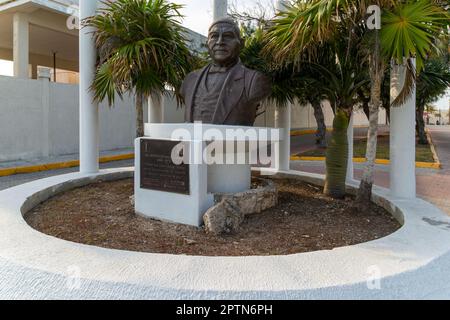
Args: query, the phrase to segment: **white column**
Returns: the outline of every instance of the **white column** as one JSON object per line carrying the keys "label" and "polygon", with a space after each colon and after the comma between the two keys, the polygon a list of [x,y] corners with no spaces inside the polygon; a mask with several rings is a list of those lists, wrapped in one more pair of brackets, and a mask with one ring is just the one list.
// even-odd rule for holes
{"label": "white column", "polygon": [[349,121],[348,134],[348,154],[349,160],[348,158],[347,175],[347,182],[349,182],[353,181],[354,177],[354,166],[353,162],[354,152],[354,113],[353,110]]}
{"label": "white column", "polygon": [[291,105],[289,102],[286,106],[282,107],[277,107],[275,111],[275,127],[281,129],[281,140],[279,144],[278,157],[279,165],[277,169],[280,171],[290,171],[290,147],[291,115]]}
{"label": "white column", "polygon": [[[390,172],[390,176],[391,192],[393,196],[411,199],[416,197],[415,155],[416,153],[415,135],[416,105],[416,91],[414,89],[412,94],[405,104],[399,107],[391,107],[390,142],[390,157],[391,161]],[[391,102],[397,97],[403,87],[405,79],[406,69],[405,65],[394,65],[391,70]]]}
{"label": "white column", "polygon": [[15,12],[13,19],[13,48],[14,70],[14,76],[20,78],[29,78],[29,26],[28,15],[20,12]]}
{"label": "white column", "polygon": [[[95,70],[97,56],[95,46],[91,32],[94,31],[90,28],[82,28],[79,33],[79,72],[80,82],[79,86],[80,90],[79,94],[80,96],[80,173],[97,173],[99,170],[99,119],[98,104],[93,102],[93,94],[89,89],[93,81]],[[98,4],[98,0],[80,0],[80,21],[87,17],[95,15]]]}
{"label": "white column", "polygon": [[228,1],[226,0],[214,0],[213,7],[213,21],[216,21],[220,19],[225,18],[228,16],[228,9],[227,11]]}
{"label": "white column", "polygon": [[[281,133],[282,135],[281,140],[279,144],[278,157],[279,155],[279,171],[290,171],[290,142],[291,120],[291,110],[292,106],[289,102],[285,107],[277,107],[275,111],[275,128],[283,129]],[[285,9],[286,1],[280,0],[276,0],[275,6],[278,11]]]}
{"label": "white column", "polygon": [[154,123],[158,124],[159,123],[163,123],[163,101],[164,97],[160,95],[156,97],[149,97],[148,100],[148,123]]}
{"label": "white column", "polygon": [[50,69],[41,67],[39,71],[37,76],[41,83],[41,95],[42,107],[41,111],[42,115],[42,142],[41,149],[42,153],[41,153],[43,157],[49,157],[50,155],[51,137],[49,128],[50,108],[50,87],[51,76]]}

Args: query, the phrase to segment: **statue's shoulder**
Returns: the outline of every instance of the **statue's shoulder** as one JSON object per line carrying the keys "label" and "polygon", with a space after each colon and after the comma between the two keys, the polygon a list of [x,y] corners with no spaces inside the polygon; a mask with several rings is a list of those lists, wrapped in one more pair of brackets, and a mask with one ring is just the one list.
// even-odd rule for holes
{"label": "statue's shoulder", "polygon": [[205,68],[200,68],[202,69],[198,69],[191,72],[187,74],[186,78],[184,79],[190,79],[199,77],[204,69]]}
{"label": "statue's shoulder", "polygon": [[191,79],[195,79],[201,76],[201,75],[209,65],[207,65],[199,69],[193,71],[187,74],[185,80]]}
{"label": "statue's shoulder", "polygon": [[249,84],[254,85],[261,84],[261,82],[268,84],[272,83],[270,77],[261,72],[257,70],[251,69],[243,65],[242,66],[246,75],[246,79]]}
{"label": "statue's shoulder", "polygon": [[245,76],[245,81],[248,94],[249,97],[260,96],[267,96],[271,93],[272,87],[272,81],[270,77],[259,71],[245,67],[244,65],[241,66],[244,68]]}
{"label": "statue's shoulder", "polygon": [[194,87],[198,79],[201,75],[207,66],[204,67],[200,69],[196,70],[195,70],[187,74],[184,80],[183,81],[181,88],[181,94],[184,98],[185,97],[187,92],[190,91],[194,90]]}

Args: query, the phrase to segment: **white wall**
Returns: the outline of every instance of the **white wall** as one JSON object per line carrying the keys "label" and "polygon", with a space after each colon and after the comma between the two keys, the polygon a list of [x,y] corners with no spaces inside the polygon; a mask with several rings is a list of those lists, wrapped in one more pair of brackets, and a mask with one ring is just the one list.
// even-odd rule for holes
{"label": "white wall", "polygon": [[42,155],[42,141],[44,137],[43,122],[42,97],[42,83],[23,79],[17,79],[2,76],[0,79],[0,161],[19,159],[27,159]]}
{"label": "white wall", "polygon": [[[314,110],[310,105],[306,106],[295,104],[292,109],[292,120],[291,129],[302,129],[315,128],[318,126],[314,116]],[[263,126],[274,127],[274,106],[270,106],[266,108],[266,113],[262,114],[256,121],[256,126]],[[332,127],[334,116],[333,111],[328,101],[323,101],[323,108],[325,120],[327,127]],[[362,110],[355,111],[354,126],[368,126],[369,122],[366,116]],[[386,124],[386,111],[382,109],[379,116],[379,125]]]}
{"label": "white wall", "polygon": [[[79,122],[78,85],[72,85],[49,82],[44,80],[19,79],[0,76],[0,161],[22,160],[44,157],[78,153],[79,147]],[[117,99],[115,105],[110,109],[104,102],[100,107],[100,142],[101,150],[109,150],[132,147],[135,135],[135,114],[134,99],[130,97],[124,97],[124,101]],[[144,115],[148,114],[145,109]]]}

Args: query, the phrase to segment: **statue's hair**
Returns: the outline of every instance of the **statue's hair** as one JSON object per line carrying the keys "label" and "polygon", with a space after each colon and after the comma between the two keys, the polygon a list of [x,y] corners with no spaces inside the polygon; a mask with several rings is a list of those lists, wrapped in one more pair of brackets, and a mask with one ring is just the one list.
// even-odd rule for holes
{"label": "statue's hair", "polygon": [[227,18],[222,18],[217,20],[210,26],[209,31],[210,32],[212,28],[218,24],[228,24],[232,26],[233,28],[233,30],[239,38],[240,40],[241,38],[240,30],[239,26],[235,20],[229,17],[225,17]]}

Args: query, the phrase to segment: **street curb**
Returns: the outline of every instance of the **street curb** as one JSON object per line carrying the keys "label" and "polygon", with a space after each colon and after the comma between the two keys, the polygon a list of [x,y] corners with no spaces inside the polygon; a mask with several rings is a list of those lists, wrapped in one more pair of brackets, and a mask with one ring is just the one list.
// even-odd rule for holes
{"label": "street curb", "polygon": [[[36,165],[32,166],[12,167],[13,168],[0,169],[0,177],[10,176],[12,175],[29,173],[33,173],[52,170],[63,169],[69,168],[78,167],[80,164],[79,160],[74,160],[72,161],[61,162],[46,164]],[[127,160],[134,159],[134,154],[123,154],[121,155],[107,156],[99,158],[99,163],[105,163],[117,161]]]}
{"label": "street curb", "polygon": [[[439,162],[433,163],[420,162],[416,162],[416,168],[435,169],[441,169],[441,165]],[[306,157],[292,156],[290,161],[324,161],[327,159],[324,157]],[[384,165],[388,165],[390,164],[390,160],[384,159],[378,159],[374,162],[377,164]],[[368,160],[365,158],[353,158],[353,162],[356,163],[364,163]]]}
{"label": "street curb", "polygon": [[439,169],[443,168],[442,167],[440,160],[437,153],[436,148],[433,141],[432,137],[428,129],[425,130],[430,147],[431,151],[433,155],[433,160],[434,158],[435,163],[439,165]]}
{"label": "street curb", "polygon": [[[315,129],[306,129],[304,130],[292,130],[290,134],[292,136],[299,136],[306,135],[315,134],[319,131]],[[327,132],[331,132],[334,130],[331,128],[327,128]]]}

